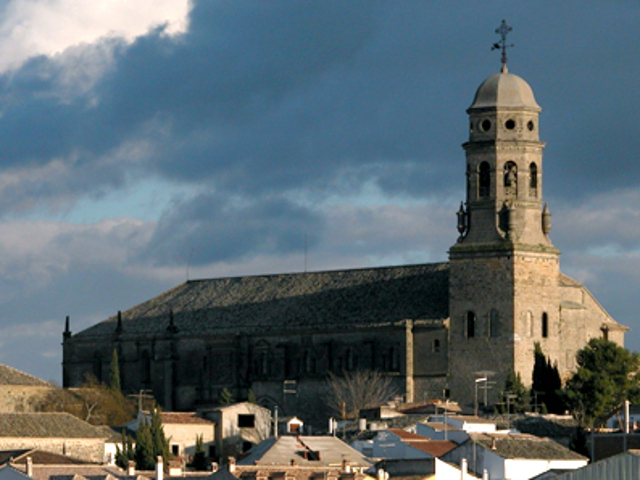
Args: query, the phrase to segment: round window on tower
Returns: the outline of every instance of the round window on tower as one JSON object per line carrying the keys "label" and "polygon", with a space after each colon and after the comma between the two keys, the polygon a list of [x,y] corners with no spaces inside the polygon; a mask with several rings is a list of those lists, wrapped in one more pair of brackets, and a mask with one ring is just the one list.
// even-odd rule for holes
{"label": "round window on tower", "polygon": [[529,131],[533,131],[534,129],[534,122],[530,120],[527,124],[527,127]]}
{"label": "round window on tower", "polygon": [[480,130],[484,132],[486,132],[490,130],[492,125],[490,120],[488,119],[484,119],[480,124]]}
{"label": "round window on tower", "polygon": [[505,128],[508,130],[512,130],[514,129],[516,125],[514,120],[512,119],[508,119],[505,123]]}

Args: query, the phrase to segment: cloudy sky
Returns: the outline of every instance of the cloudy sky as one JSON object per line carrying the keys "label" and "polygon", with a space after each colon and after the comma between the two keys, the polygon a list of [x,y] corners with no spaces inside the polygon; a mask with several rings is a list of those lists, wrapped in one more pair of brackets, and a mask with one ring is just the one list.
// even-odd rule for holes
{"label": "cloudy sky", "polygon": [[66,314],[75,332],[192,278],[388,265],[443,261],[456,238],[455,212],[464,195],[464,153],[460,146],[467,138],[466,112],[479,83],[500,69],[499,53],[489,51],[501,18],[512,24],[509,70],[529,81],[542,108],[541,137],[546,142],[544,171],[545,195],[553,215],[552,241],[562,250],[562,271],[584,282],[614,318],[631,327],[626,346],[640,351],[639,285],[640,281],[640,134],[634,128],[640,124],[640,4],[636,1],[441,2],[412,0],[269,1],[159,0],[5,0],[0,3],[0,303],[0,361],[48,380],[61,381],[61,336]]}

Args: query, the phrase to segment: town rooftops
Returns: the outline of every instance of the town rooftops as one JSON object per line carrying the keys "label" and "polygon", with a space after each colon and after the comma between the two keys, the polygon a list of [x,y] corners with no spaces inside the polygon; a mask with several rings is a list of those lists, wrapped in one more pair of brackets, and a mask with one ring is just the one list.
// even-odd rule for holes
{"label": "town rooftops", "polygon": [[0,437],[16,437],[39,438],[51,437],[56,438],[105,438],[105,433],[101,430],[87,423],[68,413],[0,413]]}
{"label": "town rooftops", "polygon": [[436,457],[438,457],[457,447],[457,443],[446,440],[433,440],[427,437],[400,429],[389,429],[390,432],[396,435],[406,444],[414,448],[418,449]]}
{"label": "town rooftops", "polygon": [[369,459],[336,437],[330,436],[285,436],[277,438],[269,438],[252,448],[244,458],[238,462],[239,466],[245,465],[318,466],[334,466],[340,468],[344,461],[355,467],[363,467],[368,468],[372,463]]}
{"label": "town rooftops", "polygon": [[534,459],[557,460],[588,460],[587,458],[547,438],[542,438],[527,434],[480,433],[476,434],[472,433],[468,442],[475,442],[503,458],[510,459]]}
{"label": "town rooftops", "polygon": [[11,462],[12,465],[26,465],[27,461],[27,458],[31,458],[33,464],[36,465],[49,465],[53,464],[58,465],[69,465],[88,464],[88,462],[68,456],[36,449],[24,449],[20,450],[8,450],[0,451],[0,464]]}
{"label": "town rooftops", "polygon": [[[159,334],[187,332],[229,334],[271,331],[275,328],[288,331],[343,330],[364,327],[391,325],[410,319],[440,325],[448,316],[448,262],[406,266],[319,272],[239,277],[189,281],[126,311],[121,314],[121,334]],[[72,337],[110,336],[116,331],[119,321],[115,316],[76,334]]]}
{"label": "town rooftops", "polygon": [[5,386],[33,386],[52,387],[53,385],[36,377],[13,368],[6,365],[0,364],[0,385]]}

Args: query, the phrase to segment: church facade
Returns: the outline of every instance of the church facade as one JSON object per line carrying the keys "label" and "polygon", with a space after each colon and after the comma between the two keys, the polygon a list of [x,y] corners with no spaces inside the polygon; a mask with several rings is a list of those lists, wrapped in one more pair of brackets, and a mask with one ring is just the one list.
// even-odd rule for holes
{"label": "church facade", "polygon": [[223,388],[229,389],[237,400],[245,399],[251,389],[264,406],[278,405],[283,414],[297,414],[321,406],[328,374],[371,369],[389,377],[408,402],[447,396],[462,403],[472,402],[478,379],[487,378],[497,386],[488,393],[489,403],[495,402],[510,370],[519,373],[524,383],[530,385],[536,342],[566,377],[575,367],[575,354],[590,338],[604,336],[623,346],[626,328],[613,320],[583,285],[559,272],[559,252],[550,241],[550,212],[543,198],[543,144],[538,136],[540,108],[528,83],[509,72],[504,64],[501,72],[482,82],[468,111],[470,138],[463,146],[466,153],[466,199],[458,212],[458,239],[449,252],[449,262],[432,264],[187,281],[173,289],[74,335],[67,324],[63,337],[63,386],[79,386],[88,373],[106,382],[114,348],[118,353],[122,389],[132,392],[148,389],[167,410],[189,410],[214,404]]}

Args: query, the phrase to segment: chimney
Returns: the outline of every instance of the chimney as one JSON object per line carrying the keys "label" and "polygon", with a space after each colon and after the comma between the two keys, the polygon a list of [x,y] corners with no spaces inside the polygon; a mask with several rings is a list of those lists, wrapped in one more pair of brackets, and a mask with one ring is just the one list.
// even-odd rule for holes
{"label": "chimney", "polygon": [[385,480],[385,473],[384,469],[381,468],[377,470],[377,480]]}
{"label": "chimney", "polygon": [[493,437],[491,439],[491,450],[495,451],[497,450],[497,446],[496,439],[497,438]]}
{"label": "chimney", "polygon": [[26,475],[29,477],[33,478],[33,462],[31,457],[29,455],[26,460]]}
{"label": "chimney", "polygon": [[236,459],[233,457],[228,457],[228,471],[233,474],[236,470]]}
{"label": "chimney", "polygon": [[157,456],[156,471],[155,470],[156,475],[155,479],[158,480],[163,480],[164,474],[164,473],[163,459],[161,455]]}
{"label": "chimney", "polygon": [[465,480],[465,476],[466,478],[468,474],[468,465],[466,457],[461,460],[461,480]]}
{"label": "chimney", "polygon": [[211,471],[214,473],[218,471],[219,466],[217,462],[212,462],[211,465]]}
{"label": "chimney", "polygon": [[483,471],[482,480],[489,480],[489,474],[487,469],[484,469]]}
{"label": "chimney", "polygon": [[629,400],[625,400],[624,405],[624,433],[629,435],[630,431],[630,404]]}
{"label": "chimney", "polygon": [[129,476],[135,476],[135,470],[136,464],[134,460],[129,460],[127,463],[127,469],[126,469],[128,477]]}

